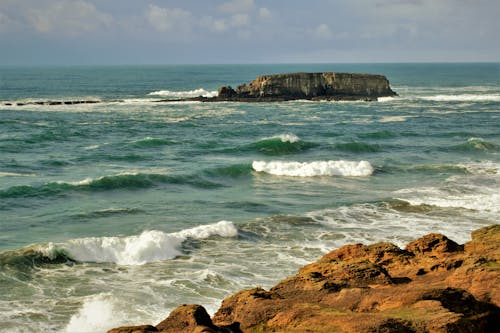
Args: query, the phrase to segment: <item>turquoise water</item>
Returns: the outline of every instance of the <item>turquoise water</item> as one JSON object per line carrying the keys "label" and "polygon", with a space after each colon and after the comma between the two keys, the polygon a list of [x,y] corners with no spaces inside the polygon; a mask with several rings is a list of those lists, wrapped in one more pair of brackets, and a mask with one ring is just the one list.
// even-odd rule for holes
{"label": "turquoise water", "polygon": [[[345,243],[389,241],[402,245],[416,237],[431,232],[442,232],[458,242],[466,242],[472,229],[498,222],[500,201],[500,64],[308,64],[300,65],[254,65],[0,68],[0,332],[100,332],[119,325],[159,322],[175,305],[198,302],[214,312],[223,298],[240,289],[255,286],[270,287],[302,265]],[[343,71],[385,74],[399,97],[370,102],[200,103],[157,102],[167,98],[214,94],[218,86],[230,84],[236,86],[261,74],[296,71]],[[60,105],[33,105],[28,102],[98,100],[96,104]]]}

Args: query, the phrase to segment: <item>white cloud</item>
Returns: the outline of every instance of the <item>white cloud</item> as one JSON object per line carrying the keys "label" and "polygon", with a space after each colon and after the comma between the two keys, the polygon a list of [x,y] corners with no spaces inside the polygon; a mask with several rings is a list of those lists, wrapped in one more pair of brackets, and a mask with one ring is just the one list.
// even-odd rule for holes
{"label": "white cloud", "polygon": [[254,0],[233,0],[226,2],[219,6],[218,9],[223,12],[230,13],[242,13],[250,11],[254,8]]}
{"label": "white cloud", "polygon": [[206,16],[208,17],[203,17],[200,21],[200,26],[203,28],[207,29],[212,32],[216,32],[218,33],[226,31],[229,28],[228,25],[224,19],[215,19],[210,16]]}
{"label": "white cloud", "polygon": [[113,18],[109,15],[101,12],[91,3],[81,0],[73,1],[60,0],[56,1],[52,1],[42,8],[30,8],[26,10],[25,15],[26,20],[30,26],[40,33],[47,34],[54,32],[60,33],[71,36],[80,35],[98,30],[102,28],[111,26],[113,22]]}
{"label": "white cloud", "polygon": [[262,7],[263,8],[259,8],[258,13],[258,18],[261,20],[267,21],[272,19],[272,14],[270,10],[268,8]]}
{"label": "white cloud", "polygon": [[169,8],[164,8],[153,5],[150,5],[147,13],[147,17],[148,21],[152,27],[161,32],[166,32],[179,29],[185,31],[190,29],[191,18],[192,16],[190,12],[182,9],[176,8],[171,9]]}
{"label": "white cloud", "polygon": [[327,24],[323,23],[322,23],[314,29],[314,35],[320,38],[327,39],[333,37],[333,33],[329,26]]}

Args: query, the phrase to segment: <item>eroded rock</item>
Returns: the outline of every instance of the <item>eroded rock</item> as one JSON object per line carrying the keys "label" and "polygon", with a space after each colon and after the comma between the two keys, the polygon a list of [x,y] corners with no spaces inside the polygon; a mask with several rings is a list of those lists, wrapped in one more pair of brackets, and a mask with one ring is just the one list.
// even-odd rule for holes
{"label": "eroded rock", "polygon": [[[348,333],[399,332],[431,333],[446,332],[496,332],[500,324],[500,266],[497,262],[500,248],[500,226],[496,225],[472,232],[472,241],[462,246],[440,234],[430,234],[413,241],[404,250],[390,243],[379,243],[367,246],[359,244],[345,246],[327,254],[317,261],[300,269],[298,274],[282,281],[268,291],[258,288],[241,291],[225,299],[212,320],[200,305],[182,306],[173,311],[167,319],[155,327],[139,327],[136,332],[151,332],[155,329],[161,332],[340,332]],[[120,328],[112,333],[134,332],[133,328]]]}

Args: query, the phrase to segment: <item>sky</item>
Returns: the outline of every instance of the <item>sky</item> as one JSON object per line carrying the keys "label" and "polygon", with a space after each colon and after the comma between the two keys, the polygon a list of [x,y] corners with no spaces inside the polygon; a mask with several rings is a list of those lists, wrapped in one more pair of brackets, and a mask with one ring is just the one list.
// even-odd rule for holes
{"label": "sky", "polygon": [[205,64],[263,63],[415,62],[500,62],[500,0],[243,0],[0,0],[0,65],[46,65]]}

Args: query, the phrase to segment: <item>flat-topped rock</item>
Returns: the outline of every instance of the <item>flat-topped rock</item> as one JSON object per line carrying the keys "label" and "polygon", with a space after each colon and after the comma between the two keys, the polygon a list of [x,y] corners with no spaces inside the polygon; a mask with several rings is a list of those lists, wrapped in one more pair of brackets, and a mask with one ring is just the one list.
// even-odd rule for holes
{"label": "flat-topped rock", "polygon": [[396,94],[390,87],[389,82],[385,76],[372,74],[344,73],[327,72],[311,73],[300,72],[296,73],[276,74],[259,76],[254,80],[249,83],[238,86],[236,90],[229,86],[220,87],[218,91],[218,96],[211,98],[204,98],[203,101],[280,101],[306,99],[307,100],[375,100],[379,97],[384,97],[395,96]]}

